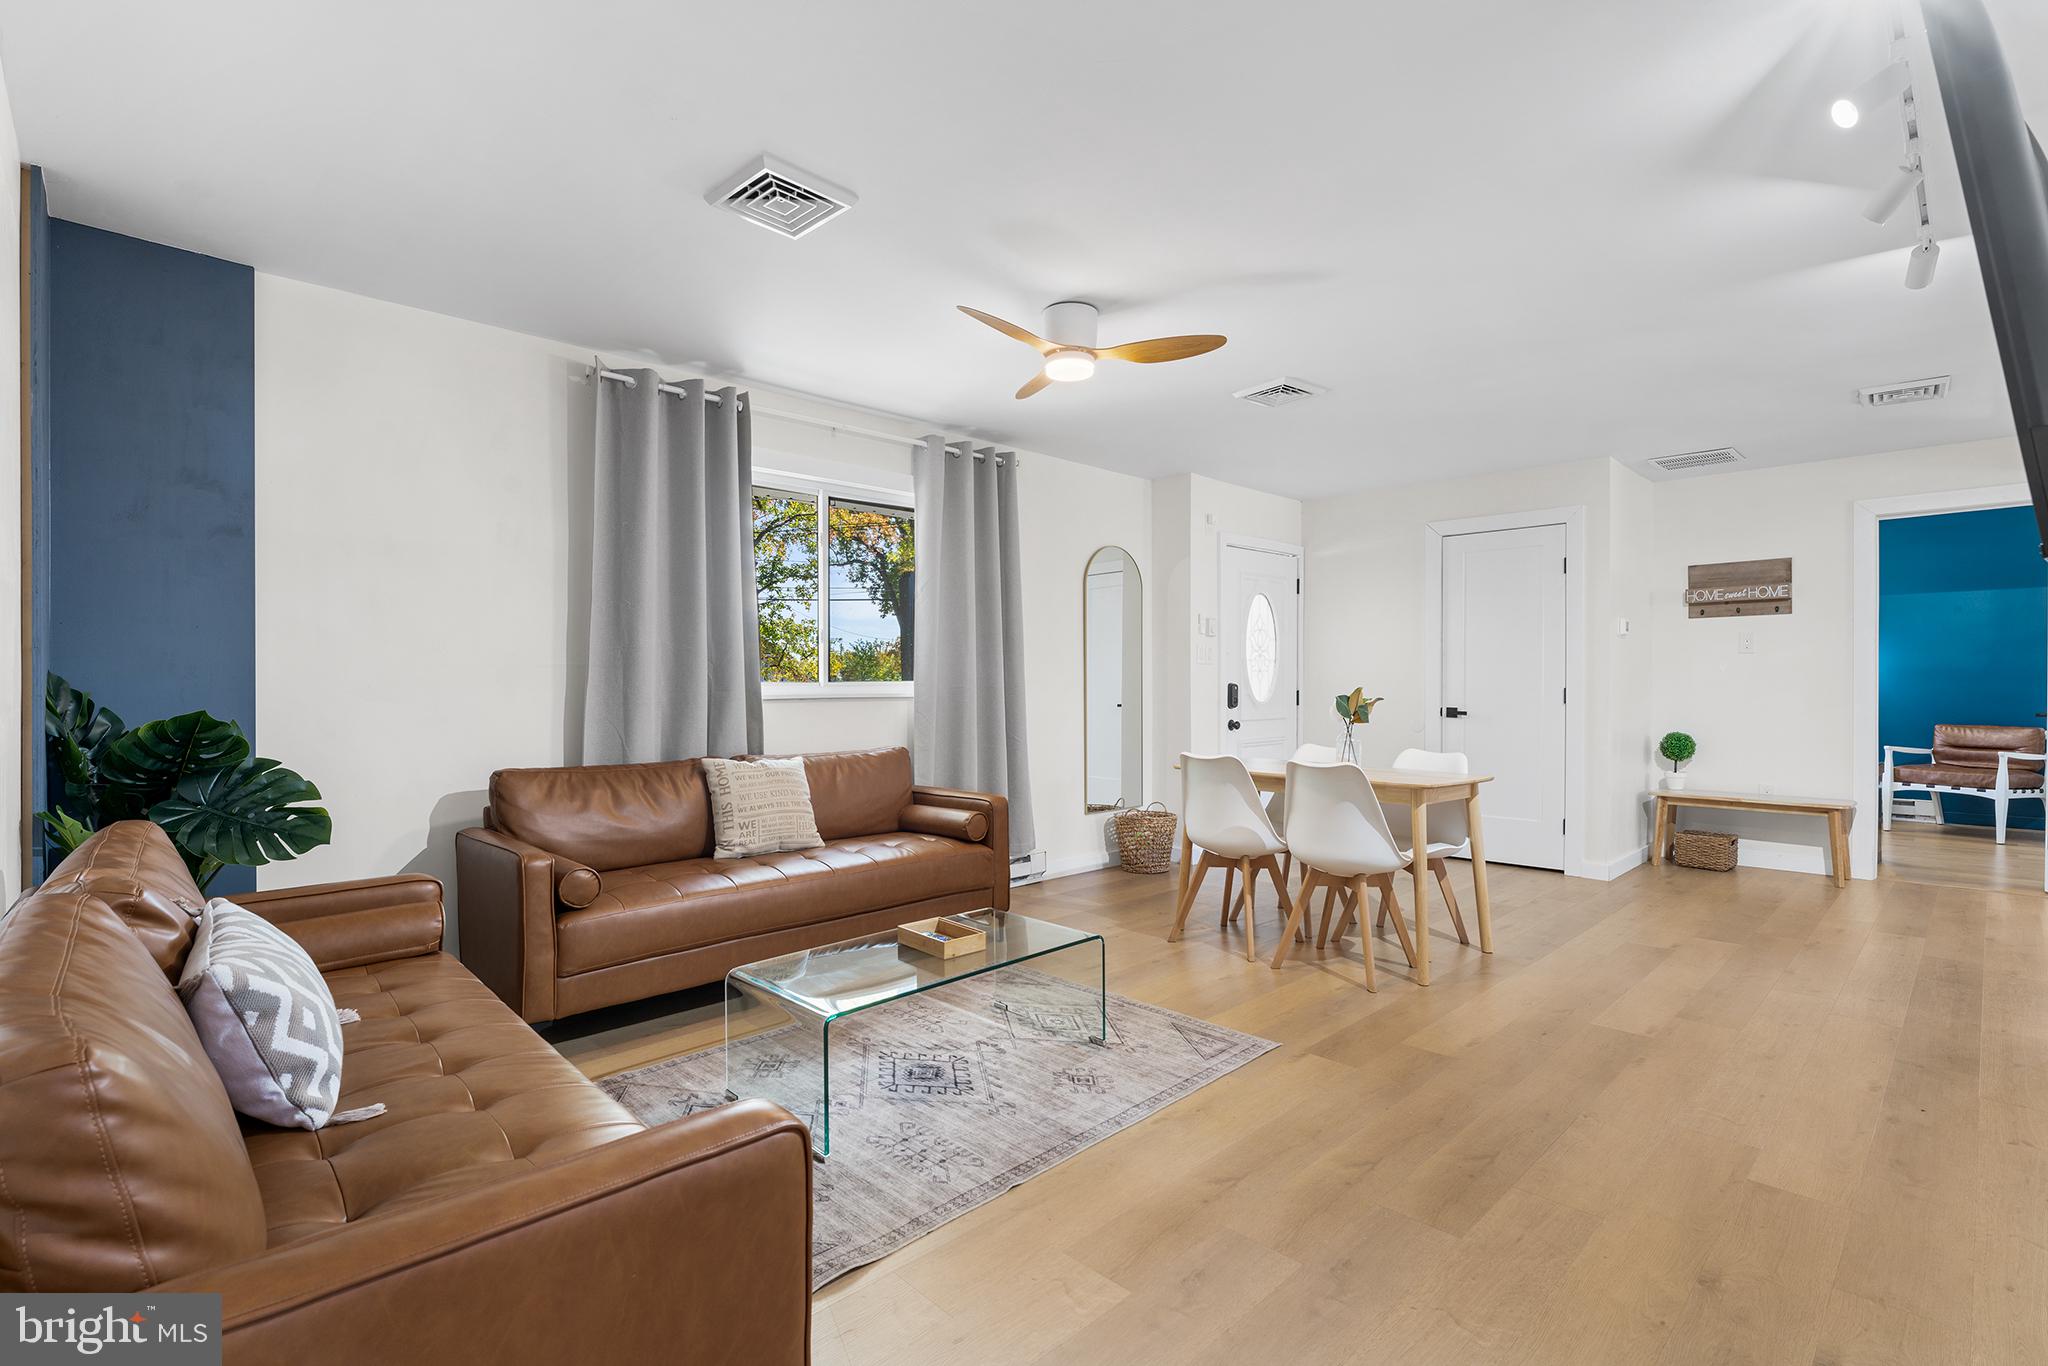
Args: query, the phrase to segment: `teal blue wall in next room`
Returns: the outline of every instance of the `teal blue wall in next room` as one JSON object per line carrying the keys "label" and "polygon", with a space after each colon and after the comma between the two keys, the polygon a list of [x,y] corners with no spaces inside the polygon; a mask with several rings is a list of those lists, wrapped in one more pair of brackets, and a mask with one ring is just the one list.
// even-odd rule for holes
{"label": "teal blue wall in next room", "polygon": [[[2036,714],[2048,709],[2048,564],[2042,562],[2032,508],[2011,508],[1885,520],[1880,523],[1880,744],[1926,745],[1936,722],[2047,726]],[[1950,795],[1942,799],[1945,817],[1953,822],[1989,825],[1993,816],[1989,799]],[[2026,801],[2011,808],[2010,825],[2041,828],[2041,806]],[[1905,762],[1925,762],[1924,756],[1905,756]]]}

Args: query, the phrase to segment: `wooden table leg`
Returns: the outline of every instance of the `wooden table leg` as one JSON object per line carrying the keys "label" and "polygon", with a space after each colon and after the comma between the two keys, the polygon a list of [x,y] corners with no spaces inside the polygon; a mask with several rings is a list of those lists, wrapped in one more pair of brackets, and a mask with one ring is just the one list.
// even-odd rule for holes
{"label": "wooden table leg", "polygon": [[1489,891],[1478,793],[1476,786],[1471,795],[1465,799],[1470,845],[1470,858],[1474,884],[1480,947],[1484,953],[1493,953]]}
{"label": "wooden table leg", "polygon": [[1427,801],[1416,801],[1411,807],[1412,864],[1415,929],[1415,971],[1418,984],[1426,987],[1430,981],[1430,947],[1428,935],[1427,847]]}
{"label": "wooden table leg", "polygon": [[1661,864],[1663,860],[1667,835],[1666,828],[1669,817],[1669,802],[1660,794],[1653,798],[1653,829],[1649,852],[1649,862],[1653,865]]}
{"label": "wooden table leg", "polygon": [[1830,842],[1830,856],[1834,883],[1839,887],[1846,887],[1849,875],[1848,860],[1848,847],[1843,812],[1831,810],[1827,816]]}

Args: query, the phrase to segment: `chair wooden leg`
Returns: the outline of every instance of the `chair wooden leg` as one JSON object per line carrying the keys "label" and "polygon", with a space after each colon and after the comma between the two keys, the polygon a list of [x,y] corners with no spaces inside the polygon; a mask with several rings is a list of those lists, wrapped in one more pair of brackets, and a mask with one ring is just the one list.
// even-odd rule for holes
{"label": "chair wooden leg", "polygon": [[1261,862],[1269,877],[1275,881],[1280,897],[1280,907],[1286,916],[1272,965],[1276,969],[1282,966],[1296,941],[1306,942],[1304,919],[1307,903],[1305,898],[1297,900],[1290,896],[1285,882],[1281,880],[1280,868],[1277,860],[1270,855]]}
{"label": "chair wooden leg", "polygon": [[1251,906],[1250,900],[1253,878],[1252,861],[1247,858],[1239,861],[1238,870],[1243,881],[1240,896],[1244,906],[1243,922],[1247,945],[1246,954],[1248,963],[1257,961],[1256,937],[1256,917]]}
{"label": "chair wooden leg", "polygon": [[1196,899],[1207,874],[1214,865],[1206,853],[1202,857],[1177,910],[1173,926],[1167,938],[1169,942],[1175,942],[1181,937],[1189,912]]}
{"label": "chair wooden leg", "polygon": [[1446,860],[1440,857],[1430,859],[1429,863],[1445,902],[1460,943],[1469,945],[1470,941],[1459,907],[1448,878]]}
{"label": "chair wooden leg", "polygon": [[1359,903],[1350,886],[1348,882],[1333,885],[1338,895],[1340,912],[1332,937],[1333,942],[1340,943],[1356,917],[1360,926],[1361,939],[1364,940],[1363,917],[1358,915]]}
{"label": "chair wooden leg", "polygon": [[1375,932],[1384,933],[1388,916],[1388,900],[1384,895],[1379,903],[1378,909],[1375,921]]}
{"label": "chair wooden leg", "polygon": [[[1322,948],[1329,946],[1329,923],[1331,912],[1337,910],[1337,885],[1326,880],[1323,884],[1323,927],[1315,933],[1315,947]],[[1315,884],[1322,874],[1305,864],[1300,879],[1300,895],[1310,895],[1315,892]]]}
{"label": "chair wooden leg", "polygon": [[1414,945],[1398,899],[1392,874],[1380,874],[1370,880],[1379,887],[1381,894],[1379,909],[1382,920],[1390,919],[1394,925],[1405,955],[1411,967],[1415,966],[1416,960]]}
{"label": "chair wooden leg", "polygon": [[[1375,958],[1372,937],[1363,932],[1364,919],[1362,913],[1358,916],[1361,927],[1361,942],[1366,990],[1370,992],[1377,992]],[[1362,907],[1366,878],[1353,878],[1347,890],[1349,906]]]}
{"label": "chair wooden leg", "polygon": [[1219,928],[1227,928],[1231,921],[1235,906],[1233,894],[1237,868],[1236,862],[1224,864],[1225,876],[1222,907],[1219,917]]}

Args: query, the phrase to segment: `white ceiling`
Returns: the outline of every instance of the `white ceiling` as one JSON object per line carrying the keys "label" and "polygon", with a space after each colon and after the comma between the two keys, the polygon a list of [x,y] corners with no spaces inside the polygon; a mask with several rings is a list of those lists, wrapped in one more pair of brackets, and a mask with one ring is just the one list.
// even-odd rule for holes
{"label": "white ceiling", "polygon": [[[1844,134],[1827,121],[1827,101],[1885,62],[1886,10],[1872,0],[1507,0],[1431,5],[1152,3],[931,4],[922,0],[806,0],[757,6],[461,0],[433,4],[0,0],[0,47],[25,159],[44,166],[57,215],[253,264],[259,269],[598,348],[796,389],[1146,476],[1188,470],[1299,496],[1600,455],[1625,460],[1725,444],[1767,464],[1997,435],[2011,427],[1964,215],[1940,132],[1929,179],[1944,258],[1930,290],[1901,287],[1910,216],[1878,229],[1857,212],[1901,140],[1895,107]],[[1031,353],[953,311],[963,302],[1033,326],[1043,305],[1070,296],[1100,303],[1104,344],[1184,331],[1229,333],[1223,351],[1167,366],[1106,365],[1094,381],[1014,401]],[[702,193],[762,150],[854,189],[859,208],[797,242],[706,207]],[[2048,89],[2048,23],[2037,0],[1993,0],[2038,117]],[[1858,386],[1953,373],[1949,401],[1873,413],[1854,406]],[[1330,386],[1326,397],[1276,411],[1231,400],[1230,392],[1284,374]]]}

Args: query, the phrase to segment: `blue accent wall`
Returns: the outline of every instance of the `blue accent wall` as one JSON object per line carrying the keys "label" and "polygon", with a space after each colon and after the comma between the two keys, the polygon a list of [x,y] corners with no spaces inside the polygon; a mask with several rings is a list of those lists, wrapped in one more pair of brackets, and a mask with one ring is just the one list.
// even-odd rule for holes
{"label": "blue accent wall", "polygon": [[[133,723],[198,709],[238,721],[255,742],[253,324],[254,280],[252,268],[60,220],[49,224],[50,498],[47,521],[49,608],[46,665]],[[254,887],[253,872],[230,867],[212,887],[225,895]]]}
{"label": "blue accent wall", "polygon": [[[2042,561],[2032,508],[2009,508],[1880,521],[1880,744],[1928,744],[1936,722],[2045,726],[2036,714],[2048,708],[2048,565]],[[1951,795],[1941,799],[1946,819],[1962,823],[1991,825],[1992,805],[1988,799]],[[2010,825],[2041,828],[2040,805],[2029,802],[2011,807]]]}

